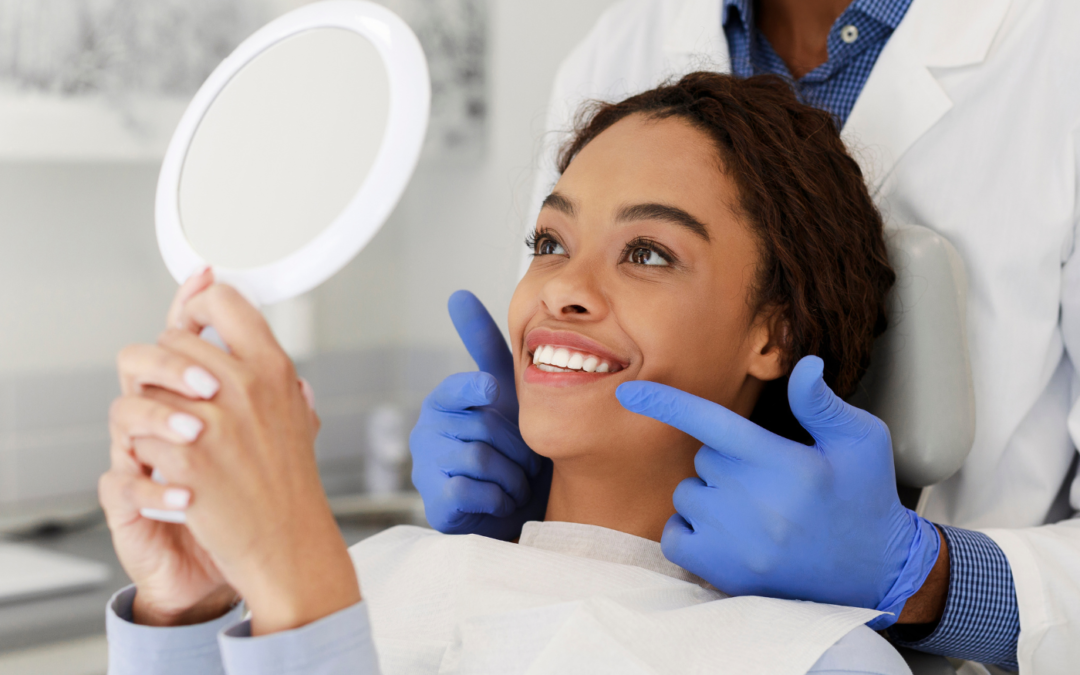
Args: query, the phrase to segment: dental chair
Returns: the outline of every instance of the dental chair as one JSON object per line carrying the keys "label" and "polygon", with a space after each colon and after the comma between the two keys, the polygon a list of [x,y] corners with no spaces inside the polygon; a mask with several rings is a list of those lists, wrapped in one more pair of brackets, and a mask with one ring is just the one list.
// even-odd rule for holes
{"label": "dental chair", "polygon": [[[887,228],[885,233],[890,261],[898,277],[889,297],[888,329],[875,343],[871,366],[848,402],[881,418],[890,428],[899,493],[905,506],[920,511],[930,487],[952,476],[963,464],[972,446],[975,429],[974,397],[966,331],[966,275],[958,253],[944,237],[922,226],[907,225]],[[915,675],[955,675],[955,670],[945,658],[899,648]]]}

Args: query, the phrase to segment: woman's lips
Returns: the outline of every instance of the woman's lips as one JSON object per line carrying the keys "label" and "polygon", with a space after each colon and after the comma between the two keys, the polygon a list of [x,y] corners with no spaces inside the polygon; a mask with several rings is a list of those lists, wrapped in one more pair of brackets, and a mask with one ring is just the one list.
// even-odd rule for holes
{"label": "woman's lips", "polygon": [[617,372],[625,368],[626,362],[595,341],[573,332],[537,329],[530,332],[526,339],[526,346],[532,358],[532,364],[527,367],[524,376],[526,382],[555,385],[583,384]]}

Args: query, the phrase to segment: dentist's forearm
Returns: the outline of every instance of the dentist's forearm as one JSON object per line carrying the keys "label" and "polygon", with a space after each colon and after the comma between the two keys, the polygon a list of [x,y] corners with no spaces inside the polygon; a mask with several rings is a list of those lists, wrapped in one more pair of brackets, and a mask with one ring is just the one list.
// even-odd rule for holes
{"label": "dentist's forearm", "polygon": [[938,535],[941,539],[940,552],[935,564],[920,590],[907,601],[901,613],[897,623],[902,624],[928,624],[937,621],[942,617],[948,596],[950,575],[948,546],[944,537],[939,530]]}

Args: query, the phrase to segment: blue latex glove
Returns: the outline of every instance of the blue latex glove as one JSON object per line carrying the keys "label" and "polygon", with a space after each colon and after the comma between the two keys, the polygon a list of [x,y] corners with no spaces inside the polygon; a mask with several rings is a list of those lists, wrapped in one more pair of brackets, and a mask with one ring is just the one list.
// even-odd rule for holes
{"label": "blue latex glove", "polygon": [[879,419],[840,400],[822,380],[823,363],[818,357],[805,357],[796,365],[789,379],[788,396],[792,412],[817,443],[808,446],[776,436],[721,406],[670,387],[650,382],[626,382],[617,389],[617,398],[628,409],[676,427],[705,443],[694,459],[698,477],[684,480],[672,496],[677,513],[668,521],[661,540],[664,556],[731,595],[757,595],[877,609],[886,613],[868,624],[877,631],[895,623],[905,603],[922,585],[939,556],[940,540],[936,526],[901,505],[897,494],[889,430]]}
{"label": "blue latex glove", "polygon": [[409,437],[413,461],[412,480],[423,499],[427,518],[432,527],[444,533],[461,534],[472,533],[505,540],[517,539],[526,520],[543,520],[550,488],[552,462],[534,453],[524,442],[517,427],[518,411],[512,355],[499,329],[480,301],[466,290],[453,293],[447,305],[454,326],[480,371],[450,375],[424,401],[418,422]]}

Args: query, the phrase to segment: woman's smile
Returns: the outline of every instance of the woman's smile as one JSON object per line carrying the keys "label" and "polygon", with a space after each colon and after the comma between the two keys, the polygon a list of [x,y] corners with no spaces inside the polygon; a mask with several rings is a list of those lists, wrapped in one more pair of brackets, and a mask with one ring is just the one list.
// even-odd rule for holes
{"label": "woman's smile", "polygon": [[565,386],[590,383],[625,369],[629,363],[629,359],[618,355],[612,350],[593,339],[572,331],[539,328],[529,331],[525,341],[525,358],[531,358],[531,365],[526,366],[524,377],[526,383],[554,386]]}

